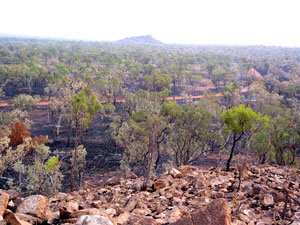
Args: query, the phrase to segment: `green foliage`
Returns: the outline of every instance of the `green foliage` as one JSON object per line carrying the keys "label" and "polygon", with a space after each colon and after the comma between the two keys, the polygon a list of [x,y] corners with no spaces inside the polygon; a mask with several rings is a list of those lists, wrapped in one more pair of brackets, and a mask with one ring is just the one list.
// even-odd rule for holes
{"label": "green foliage", "polygon": [[229,158],[227,162],[227,171],[229,170],[231,161],[234,154],[234,150],[237,142],[240,141],[243,136],[248,135],[251,133],[257,132],[258,124],[260,122],[264,123],[264,124],[268,123],[269,119],[267,116],[262,117],[260,113],[256,113],[250,108],[252,107],[245,107],[245,105],[240,105],[224,111],[222,112],[221,117],[223,119],[224,123],[224,129],[225,131],[229,131],[232,135],[233,139],[232,147],[231,149]]}
{"label": "green foliage", "polygon": [[21,165],[17,168],[13,168],[18,172],[24,174],[23,183],[27,183],[26,188],[30,191],[36,193],[40,193],[48,195],[54,194],[58,190],[59,190],[61,186],[61,182],[63,178],[63,174],[61,173],[60,168],[61,163],[59,161],[59,156],[54,156],[50,157],[50,147],[43,145],[34,145],[33,148],[35,149],[36,159],[32,164],[25,164]]}
{"label": "green foliage", "polygon": [[[165,133],[166,129],[166,122],[164,118],[160,116],[160,111],[155,108],[147,107],[140,109],[129,118],[128,122],[122,123],[119,129],[114,131],[111,133],[112,137],[120,147],[124,148],[123,158],[121,162],[121,168],[125,170],[136,168],[143,168],[147,178],[152,173],[157,165],[157,160],[159,159],[161,144],[164,138]],[[147,103],[151,104],[150,102]]]}
{"label": "green foliage", "polygon": [[[9,146],[10,139],[4,133],[0,140],[0,155],[1,153],[0,162],[0,175],[2,175],[8,168],[12,169],[20,175],[18,181],[10,180],[9,184],[15,188],[20,189],[26,189],[31,192],[36,193],[40,193],[50,195],[52,194],[61,187],[61,181],[63,177],[62,173],[60,171],[60,163],[57,156],[50,157],[50,148],[44,144],[40,145],[33,145],[30,137],[25,139],[22,144],[20,144],[14,148],[10,147]],[[36,159],[34,160],[29,160],[28,156]],[[18,184],[16,188],[15,184]]]}
{"label": "green foliage", "polygon": [[103,110],[105,115],[109,115],[113,113],[115,111],[115,107],[112,103],[108,103],[108,104],[103,105]]}
{"label": "green foliage", "polygon": [[183,116],[184,112],[183,108],[178,105],[175,101],[166,101],[162,106],[161,113],[163,116],[167,117],[168,121],[180,120]]}
{"label": "green foliage", "polygon": [[82,129],[85,130],[88,128],[88,125],[91,121],[94,116],[98,111],[102,109],[102,105],[99,100],[97,100],[96,96],[93,94],[89,95],[88,91],[90,90],[86,89],[85,89],[72,96],[72,97],[69,101],[69,103],[71,107],[71,112],[74,118],[79,124]]}
{"label": "green foliage", "polygon": [[[300,60],[297,48],[280,48],[255,46],[247,47],[221,46],[180,46],[176,45],[158,46],[127,46],[109,43],[75,42],[67,41],[0,39],[0,95],[2,99],[11,95],[24,94],[14,98],[12,102],[16,108],[11,112],[0,111],[0,123],[3,140],[0,168],[1,172],[13,166],[26,178],[20,180],[28,183],[25,169],[34,164],[22,166],[24,153],[31,145],[25,142],[15,149],[5,145],[8,136],[6,132],[8,124],[19,122],[25,124],[28,130],[32,123],[29,119],[28,112],[38,100],[24,93],[47,94],[49,98],[49,116],[58,137],[60,125],[75,127],[80,131],[75,140],[80,140],[92,119],[98,113],[99,117],[111,115],[113,121],[110,132],[117,144],[125,150],[122,165],[133,167],[141,166],[153,171],[160,151],[168,151],[170,160],[177,161],[173,149],[182,149],[183,155],[181,162],[189,163],[194,158],[200,157],[201,152],[223,149],[225,143],[232,143],[239,141],[241,149],[251,149],[262,161],[278,163],[282,165],[296,165],[296,151],[299,147],[299,132],[300,66]],[[215,97],[207,95],[196,103],[189,102],[189,106],[178,105],[174,102],[166,101],[170,94],[183,96],[184,92],[195,95],[200,95],[204,87],[199,82],[203,77],[203,83],[208,84],[204,89],[210,94],[211,80],[224,95]],[[59,161],[47,154],[46,148],[37,147],[34,156],[40,161],[35,165],[38,169],[30,171],[42,174],[57,169],[54,165]],[[247,102],[237,90],[250,84]],[[262,73],[263,78],[258,84],[256,77],[248,71],[253,68]],[[115,103],[102,106],[97,101],[97,97],[106,102]],[[187,150],[198,149],[188,157],[184,156]],[[248,107],[240,108],[239,104],[247,104],[253,109],[252,113]],[[229,110],[220,116],[223,107]],[[182,148],[184,141],[188,147]],[[193,91],[188,91],[191,85]],[[118,110],[114,111],[118,103]],[[225,141],[232,137],[232,141]],[[44,177],[38,174],[39,179]],[[44,171],[38,172],[42,167]],[[152,166],[147,165],[151,161]]]}
{"label": "green foliage", "polygon": [[211,123],[212,115],[207,111],[200,107],[196,108],[191,106],[187,106],[181,107],[174,103],[168,102],[163,105],[162,110],[163,114],[173,123],[169,127],[169,134],[167,137],[167,141],[170,148],[170,155],[172,159],[173,159],[177,166],[188,164],[190,163],[202,154],[208,150],[208,139],[210,135]]}
{"label": "green foliage", "polygon": [[33,97],[30,95],[24,94],[20,94],[12,100],[11,104],[13,104],[16,109],[21,109],[19,110],[27,111],[31,109],[40,99],[40,97],[38,96]]}
{"label": "green foliage", "polygon": [[[9,146],[10,140],[8,137],[8,132],[7,134],[3,133],[3,129],[2,132],[0,136],[0,175],[1,177],[4,171],[5,171],[13,165],[22,158],[25,146],[27,146],[24,144],[20,145],[16,150]],[[25,143],[29,143],[27,142],[25,141]]]}
{"label": "green foliage", "polygon": [[270,144],[269,141],[269,134],[267,130],[265,129],[260,131],[259,131],[254,134],[251,141],[251,148],[254,153],[259,157],[259,163],[273,162],[274,160],[274,150]]}
{"label": "green foliage", "polygon": [[225,129],[229,129],[233,134],[242,134],[248,131],[252,130],[256,128],[255,122],[261,120],[266,123],[269,121],[268,117],[262,117],[260,113],[256,113],[250,108],[252,107],[245,107],[245,105],[239,105],[241,106],[234,107],[231,109],[226,110],[222,112],[221,117],[223,120],[225,124]]}
{"label": "green foliage", "polygon": [[106,98],[108,103],[114,102],[115,103],[118,97],[120,97],[122,94],[122,90],[120,81],[115,77],[107,77],[109,78],[100,77],[96,82],[96,89],[100,94]]}
{"label": "green foliage", "polygon": [[54,174],[53,173],[58,165],[59,165],[60,161],[59,163],[59,156],[53,156],[51,157],[46,161],[45,168],[48,172],[49,171],[50,174]]}
{"label": "green foliage", "polygon": [[288,110],[284,116],[279,116],[272,118],[272,119],[268,128],[269,144],[272,149],[274,156],[274,161],[281,165],[296,165],[296,149],[300,142],[299,123],[298,119],[300,115],[294,114]]}
{"label": "green foliage", "polygon": [[[85,160],[87,153],[87,152],[83,145],[79,145],[77,149],[77,158],[76,163],[74,169],[74,170],[77,175],[79,180],[82,178],[82,174],[84,169],[86,165],[86,160]],[[75,150],[76,149],[72,150],[72,156],[70,160],[73,162],[75,157]],[[80,180],[79,182],[81,182]]]}
{"label": "green foliage", "polygon": [[229,92],[227,93],[233,94],[239,89],[239,85],[235,82],[231,82],[230,84],[225,86],[223,89],[223,93]]}
{"label": "green foliage", "polygon": [[143,85],[147,90],[152,92],[161,91],[165,89],[170,89],[171,80],[171,76],[170,75],[155,73],[152,75],[145,75],[143,79]]}

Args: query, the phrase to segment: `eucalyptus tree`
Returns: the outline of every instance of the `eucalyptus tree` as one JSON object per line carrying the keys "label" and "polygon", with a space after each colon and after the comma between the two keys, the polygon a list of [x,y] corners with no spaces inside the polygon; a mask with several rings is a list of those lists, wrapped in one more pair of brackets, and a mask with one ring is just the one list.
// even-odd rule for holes
{"label": "eucalyptus tree", "polygon": [[181,107],[174,102],[165,102],[162,107],[162,114],[167,117],[169,121],[167,141],[171,158],[172,158],[177,166],[190,164],[197,159],[204,153],[208,152],[209,148],[208,143],[209,134],[211,131],[212,116],[209,112],[204,109],[200,107],[194,107],[190,105]]}
{"label": "eucalyptus tree", "polygon": [[245,107],[245,105],[240,105],[224,111],[222,112],[221,116],[224,122],[224,130],[230,133],[232,137],[232,146],[230,151],[230,155],[228,159],[226,167],[226,171],[229,171],[232,158],[234,154],[234,152],[236,145],[242,138],[243,137],[247,135],[247,132],[252,131],[256,131],[256,123],[261,121],[265,123],[267,123],[269,119],[268,117],[264,117],[259,114],[255,113],[250,107]]}
{"label": "eucalyptus tree", "polygon": [[87,88],[83,90],[72,96],[69,101],[70,107],[70,112],[74,121],[75,135],[75,139],[74,154],[73,161],[71,167],[70,181],[71,191],[75,190],[74,189],[74,170],[76,163],[78,152],[78,146],[83,136],[85,131],[88,127],[89,123],[90,123],[97,112],[102,109],[102,104],[97,100],[96,95],[89,89]]}
{"label": "eucalyptus tree", "polygon": [[239,86],[236,82],[232,82],[224,87],[222,91],[221,101],[224,106],[228,109],[233,107],[239,105],[244,102],[244,96],[239,93]]}
{"label": "eucalyptus tree", "polygon": [[146,179],[144,183],[144,188],[150,176],[158,165],[163,140],[164,141],[167,129],[166,120],[162,117],[161,117],[158,105],[150,103],[149,108],[140,109],[131,116],[128,121],[123,123],[117,132],[113,132],[113,137],[117,144],[124,149],[123,157],[121,163],[121,169],[126,170],[132,169],[136,167],[142,168],[144,172]]}

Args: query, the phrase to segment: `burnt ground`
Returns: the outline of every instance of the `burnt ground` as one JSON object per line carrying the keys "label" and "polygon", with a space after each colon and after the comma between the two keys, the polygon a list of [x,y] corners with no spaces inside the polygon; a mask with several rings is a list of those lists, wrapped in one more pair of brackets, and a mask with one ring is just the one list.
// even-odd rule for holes
{"label": "burnt ground", "polygon": [[[84,135],[83,144],[87,151],[86,163],[86,167],[83,180],[90,179],[94,177],[101,177],[112,171],[118,171],[122,157],[122,149],[116,147],[115,144],[106,137],[105,132],[108,128],[111,121],[107,119],[103,121],[96,117],[95,117],[90,124],[88,129]],[[74,146],[74,140],[71,139],[70,146],[66,147],[68,135],[68,128],[66,124],[62,124],[59,137],[55,137],[54,131],[56,129],[50,119],[48,123],[48,115],[47,106],[36,106],[30,113],[30,118],[34,123],[31,128],[30,132],[32,137],[42,135],[46,136],[47,134],[51,142],[47,144],[51,149],[54,154],[58,152],[63,159],[63,168],[65,171],[65,186],[64,184],[65,192],[69,187],[69,180],[70,162],[71,152]],[[217,161],[217,157],[210,156],[199,160],[195,164],[199,165],[204,168],[207,168],[211,166],[215,166]],[[168,158],[167,156],[163,156],[161,162],[165,162]],[[161,166],[159,171],[163,172],[163,167]],[[71,136],[74,137],[74,130]]]}
{"label": "burnt ground", "polygon": [[[114,171],[118,170],[122,156],[122,150],[118,148],[110,141],[106,137],[105,133],[111,121],[107,120],[101,121],[99,118],[95,117],[89,126],[89,127],[85,133],[82,144],[83,144],[87,151],[86,162],[86,167],[84,174],[89,174],[89,176],[100,173],[105,173],[109,171]],[[58,152],[61,158],[63,158],[63,166],[65,171],[66,184],[68,184],[70,165],[70,159],[72,150],[74,147],[74,129],[71,135],[70,146],[67,148],[67,141],[69,132],[68,125],[63,123],[58,138],[55,134],[56,127],[50,120],[48,123],[48,112],[46,106],[37,106],[30,113],[30,118],[34,123],[31,128],[30,132],[32,137],[42,135],[47,136],[51,141],[47,144],[51,149],[54,154]]]}
{"label": "burnt ground", "polygon": [[[96,117],[95,117],[90,124],[88,129],[85,133],[83,141],[83,144],[87,151],[86,163],[86,167],[84,172],[82,181],[95,184],[101,178],[111,174],[110,172],[118,171],[122,157],[122,149],[116,147],[115,144],[106,137],[105,132],[108,128],[111,121],[107,119],[103,121]],[[55,127],[51,121],[48,122],[48,115],[47,106],[36,106],[30,113],[30,118],[34,123],[30,130],[32,137],[42,135],[46,136],[47,135],[51,142],[46,144],[50,147],[53,154],[59,153],[63,163],[64,178],[65,178],[62,191],[68,191],[69,187],[70,159],[72,150],[74,146],[74,140],[71,139],[70,146],[66,147],[68,136],[68,127],[66,124],[62,124],[59,137],[55,137],[54,133]],[[220,158],[223,158],[223,164],[219,163],[220,155],[214,153],[198,159],[193,165],[199,166],[204,169],[217,166],[217,164],[223,166],[228,156],[224,155]],[[165,163],[169,158],[166,154],[162,156],[161,163]],[[158,168],[160,172],[164,172],[164,168],[161,164]],[[71,136],[74,137],[74,130]]]}

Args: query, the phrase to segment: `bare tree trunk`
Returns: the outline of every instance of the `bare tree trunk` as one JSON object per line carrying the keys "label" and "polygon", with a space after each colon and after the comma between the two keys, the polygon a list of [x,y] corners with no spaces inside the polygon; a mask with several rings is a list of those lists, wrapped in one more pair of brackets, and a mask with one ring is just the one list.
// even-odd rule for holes
{"label": "bare tree trunk", "polygon": [[150,151],[150,157],[147,164],[147,168],[145,180],[143,184],[142,190],[146,190],[146,187],[150,177],[150,174],[153,160],[154,150],[153,136],[150,136],[149,140],[150,139],[148,147]]}
{"label": "bare tree trunk", "polygon": [[56,134],[57,138],[59,136],[61,124],[62,115],[60,115],[58,121]]}
{"label": "bare tree trunk", "polygon": [[229,171],[230,167],[231,160],[232,160],[234,148],[235,148],[236,140],[235,141],[236,134],[235,134],[233,139],[233,143],[230,154],[229,158],[227,162],[226,171]]}

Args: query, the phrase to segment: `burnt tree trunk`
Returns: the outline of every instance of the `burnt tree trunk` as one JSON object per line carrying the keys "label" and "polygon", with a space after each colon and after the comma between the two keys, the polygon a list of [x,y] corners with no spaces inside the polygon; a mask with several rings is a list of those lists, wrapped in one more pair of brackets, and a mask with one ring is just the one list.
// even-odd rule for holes
{"label": "burnt tree trunk", "polygon": [[241,138],[244,133],[241,133],[239,137],[237,139],[237,135],[238,134],[234,133],[233,140],[233,144],[231,149],[229,158],[227,162],[226,171],[229,171],[230,167],[230,164],[234,153],[234,149],[236,144]]}

